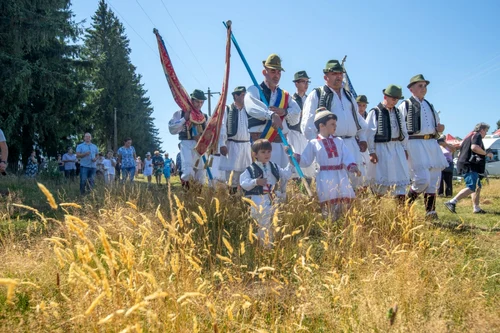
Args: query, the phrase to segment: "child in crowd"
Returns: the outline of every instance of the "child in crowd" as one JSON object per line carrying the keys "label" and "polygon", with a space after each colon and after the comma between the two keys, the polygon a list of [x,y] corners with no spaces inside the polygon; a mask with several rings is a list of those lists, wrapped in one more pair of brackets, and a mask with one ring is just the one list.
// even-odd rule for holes
{"label": "child in crowd", "polygon": [[309,167],[315,160],[319,167],[316,179],[316,187],[324,218],[331,217],[333,221],[337,220],[348,208],[351,201],[355,198],[355,194],[349,180],[347,171],[354,173],[359,177],[361,174],[357,166],[353,157],[344,143],[343,140],[334,136],[336,129],[337,116],[324,108],[320,108],[316,112],[314,123],[319,133],[318,137],[310,141],[307,145],[302,154],[294,154],[300,166]]}
{"label": "child in crowd", "polygon": [[115,174],[116,160],[113,156],[113,150],[112,152],[111,150],[107,152],[106,159],[104,159],[102,163],[104,168],[104,176],[105,184],[108,185],[113,185],[114,180],[115,178]]}
{"label": "child in crowd", "polygon": [[144,161],[144,168],[143,175],[146,176],[147,176],[148,184],[150,184],[152,179],[153,169],[153,161],[151,157],[151,153],[149,151],[146,155],[146,159]]}
{"label": "child in crowd", "polygon": [[266,139],[258,139],[252,145],[252,155],[255,160],[240,176],[240,185],[244,192],[245,196],[249,198],[255,203],[256,207],[251,207],[251,216],[257,221],[259,226],[258,235],[259,240],[263,242],[267,233],[269,243],[265,241],[265,244],[272,243],[273,239],[271,225],[271,220],[274,213],[273,201],[275,197],[280,197],[281,194],[274,189],[279,189],[277,184],[279,180],[285,182],[290,178],[292,173],[290,163],[283,169],[276,164],[270,161],[272,149],[271,143]]}

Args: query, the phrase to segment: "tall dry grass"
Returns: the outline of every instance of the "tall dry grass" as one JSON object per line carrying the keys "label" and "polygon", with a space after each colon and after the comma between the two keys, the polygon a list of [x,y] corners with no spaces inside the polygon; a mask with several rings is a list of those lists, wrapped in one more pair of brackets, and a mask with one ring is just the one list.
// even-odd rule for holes
{"label": "tall dry grass", "polygon": [[[363,198],[352,208],[345,220],[334,223],[322,220],[316,202],[297,195],[279,208],[273,219],[274,247],[259,245],[256,235],[256,224],[248,216],[248,204],[238,197],[231,197],[222,189],[195,189],[187,193],[180,191],[174,195],[163,190],[148,191],[140,187],[124,187],[95,193],[80,203],[64,203],[47,195],[50,204],[63,213],[62,218],[50,218],[36,210],[25,235],[3,234],[0,270],[0,323],[2,329],[39,332],[51,331],[162,332],[297,332],[390,331],[413,332],[500,331],[500,266],[498,236],[482,234],[456,234],[428,226],[413,207],[399,208],[392,199]],[[11,201],[6,209],[32,209]],[[3,214],[8,223],[16,224],[9,214]]]}

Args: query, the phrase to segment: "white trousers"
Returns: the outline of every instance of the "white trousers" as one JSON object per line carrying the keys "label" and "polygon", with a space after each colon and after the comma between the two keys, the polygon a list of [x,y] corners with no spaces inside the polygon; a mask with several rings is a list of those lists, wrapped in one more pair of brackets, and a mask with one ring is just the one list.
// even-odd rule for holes
{"label": "white trousers", "polygon": [[410,177],[412,180],[411,189],[415,192],[420,193],[435,194],[439,186],[440,179],[441,175],[441,169],[430,168],[432,169],[421,169],[417,171],[410,169]]}

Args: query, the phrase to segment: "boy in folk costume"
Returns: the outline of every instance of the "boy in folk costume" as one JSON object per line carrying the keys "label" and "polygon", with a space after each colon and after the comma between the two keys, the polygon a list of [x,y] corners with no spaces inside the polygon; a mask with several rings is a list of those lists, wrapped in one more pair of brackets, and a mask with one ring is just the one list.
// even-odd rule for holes
{"label": "boy in folk costume", "polygon": [[343,212],[347,209],[351,201],[355,198],[355,194],[349,180],[348,172],[355,174],[359,177],[361,175],[353,156],[342,139],[334,136],[337,124],[337,116],[324,108],[318,109],[314,119],[314,123],[319,133],[316,139],[311,140],[301,154],[295,154],[295,155],[301,166],[307,167],[316,161],[319,166],[319,170],[316,179],[316,187],[324,218],[330,216],[334,221],[338,219]]}
{"label": "boy in folk costume", "polygon": [[[203,185],[205,182],[205,173],[203,160],[198,155],[194,149],[206,125],[207,116],[199,111],[202,107],[206,98],[202,90],[195,89],[190,96],[193,107],[199,112],[195,112],[180,110],[175,112],[172,118],[169,122],[169,130],[171,134],[178,134],[180,142],[180,151],[182,162],[182,173],[181,180],[186,182],[194,178],[197,181]],[[199,160],[198,164],[195,168],[195,164]]]}
{"label": "boy in folk costume", "polygon": [[[317,130],[314,124],[315,112],[318,108],[323,107],[335,114],[339,120],[336,135],[341,138],[355,160],[360,169],[362,166],[363,161],[362,152],[367,150],[366,133],[367,123],[359,113],[358,106],[354,97],[343,85],[343,77],[344,69],[338,60],[329,60],[323,70],[325,82],[325,85],[316,89],[308,95],[303,108],[303,116],[301,122],[301,126],[302,132],[308,140],[316,139],[317,134]],[[349,174],[350,179],[352,186],[356,189],[362,186],[362,178]]]}
{"label": "boy in folk costume", "polygon": [[408,136],[405,122],[400,111],[395,107],[399,100],[403,99],[401,87],[394,85],[389,85],[386,89],[382,91],[384,95],[384,100],[375,107],[369,111],[367,119],[368,127],[368,148],[370,155],[370,161],[367,168],[368,178],[371,184],[371,188],[374,193],[378,195],[384,195],[389,192],[404,204],[405,198],[406,188],[409,183],[409,170],[407,160],[408,155],[405,138]]}
{"label": "boy in folk costume", "polygon": [[286,182],[291,176],[291,166],[289,162],[285,169],[278,166],[278,165],[270,161],[272,152],[272,144],[266,139],[259,139],[252,144],[252,155],[256,160],[240,175],[240,185],[244,192],[245,196],[250,198],[255,203],[256,207],[251,207],[251,215],[259,224],[258,235],[259,241],[264,241],[267,230],[269,242],[273,241],[271,226],[271,220],[274,213],[273,200],[275,196],[279,197],[280,193],[275,190],[279,181]]}

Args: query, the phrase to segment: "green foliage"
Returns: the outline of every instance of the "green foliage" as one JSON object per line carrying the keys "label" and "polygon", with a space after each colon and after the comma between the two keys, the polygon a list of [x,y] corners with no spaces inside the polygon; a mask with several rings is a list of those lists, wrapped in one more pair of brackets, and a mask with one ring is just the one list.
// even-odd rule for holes
{"label": "green foliage", "polygon": [[9,143],[11,165],[16,165],[18,155],[27,156],[33,146],[37,146],[49,155],[53,155],[65,146],[69,136],[75,132],[78,122],[78,111],[83,100],[83,86],[80,82],[78,69],[82,63],[77,59],[81,47],[74,44],[80,32],[78,27],[71,19],[70,0],[17,1],[7,0],[2,2],[0,13],[0,69],[0,121]]}
{"label": "green foliage", "polygon": [[[114,14],[108,7],[105,1],[101,0],[98,8],[92,19],[92,26],[86,30],[83,58],[92,63],[92,67],[86,72],[89,85],[85,110],[87,115],[86,127],[93,130],[95,142],[107,149],[117,150],[122,144],[124,138],[131,137],[137,152],[152,151],[158,148],[161,143],[158,137],[158,131],[155,127],[151,115],[153,111],[149,98],[145,96],[146,92],[140,82],[141,76],[135,73],[135,67],[131,64],[129,43],[123,26]],[[115,147],[114,140],[114,117],[115,111],[117,120],[117,142]]]}

